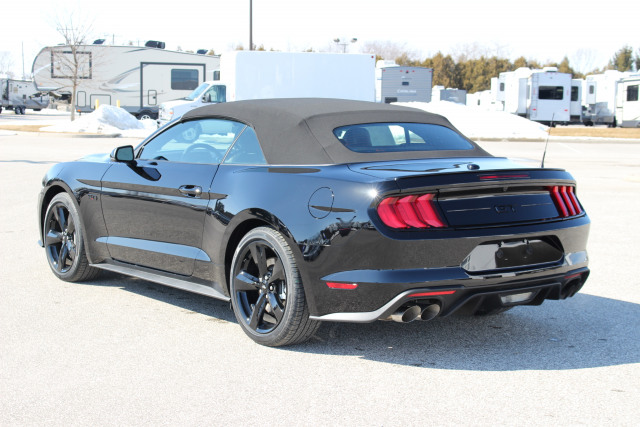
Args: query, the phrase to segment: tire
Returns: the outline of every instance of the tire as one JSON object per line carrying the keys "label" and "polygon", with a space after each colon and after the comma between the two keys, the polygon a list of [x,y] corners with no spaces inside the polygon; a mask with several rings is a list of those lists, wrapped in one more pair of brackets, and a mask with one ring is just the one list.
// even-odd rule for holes
{"label": "tire", "polygon": [[153,119],[153,115],[150,111],[146,110],[144,110],[138,114],[138,120],[151,119]]}
{"label": "tire", "polygon": [[248,232],[239,243],[234,255],[231,267],[230,290],[232,306],[236,318],[242,329],[251,339],[260,344],[273,347],[289,345],[304,342],[314,334],[319,326],[319,322],[309,319],[309,312],[301,279],[292,251],[281,234],[271,228],[259,227]]}
{"label": "tire", "polygon": [[95,278],[100,270],[90,266],[86,254],[83,237],[83,227],[76,207],[68,193],[60,193],[51,200],[46,212],[43,227],[43,237],[46,255],[49,266],[55,275],[62,280],[70,282],[85,281]]}

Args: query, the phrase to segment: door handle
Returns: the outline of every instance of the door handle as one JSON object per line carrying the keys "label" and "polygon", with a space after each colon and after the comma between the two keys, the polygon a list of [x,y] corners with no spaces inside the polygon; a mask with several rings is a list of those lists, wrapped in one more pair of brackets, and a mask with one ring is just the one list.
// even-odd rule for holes
{"label": "door handle", "polygon": [[189,197],[200,197],[202,194],[202,189],[200,186],[190,185],[184,185],[180,187],[179,188],[180,193]]}

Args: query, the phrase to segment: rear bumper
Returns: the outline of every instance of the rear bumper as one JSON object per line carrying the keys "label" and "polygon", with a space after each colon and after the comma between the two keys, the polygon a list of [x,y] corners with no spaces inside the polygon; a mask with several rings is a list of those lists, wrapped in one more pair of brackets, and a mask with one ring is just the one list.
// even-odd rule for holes
{"label": "rear bumper", "polygon": [[[587,266],[559,273],[549,274],[533,278],[521,279],[516,276],[494,280],[484,278],[482,286],[466,286],[462,284],[444,284],[448,281],[436,281],[402,291],[376,310],[365,312],[339,312],[310,317],[315,320],[364,323],[379,320],[389,320],[391,315],[400,309],[415,305],[423,308],[435,304],[439,306],[438,315],[442,317],[457,313],[471,314],[491,312],[496,309],[518,305],[541,305],[546,299],[559,300],[573,296],[582,288],[589,274]],[[523,296],[512,301],[508,296]],[[347,290],[336,290],[336,292],[350,292]],[[487,284],[486,280],[490,280],[494,284]],[[394,286],[389,283],[384,286]]]}

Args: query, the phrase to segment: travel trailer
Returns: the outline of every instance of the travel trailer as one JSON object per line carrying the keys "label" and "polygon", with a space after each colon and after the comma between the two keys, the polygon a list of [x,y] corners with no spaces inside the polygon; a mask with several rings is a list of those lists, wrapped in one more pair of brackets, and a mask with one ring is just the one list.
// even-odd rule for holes
{"label": "travel trailer", "polygon": [[336,98],[367,101],[373,102],[375,98],[375,56],[370,54],[296,53],[256,51],[236,51],[222,54],[220,64],[220,81],[215,80],[204,82],[185,98],[163,103],[160,107],[159,124],[164,124],[182,115],[193,108],[214,103],[252,99],[317,97],[324,98]]}
{"label": "travel trailer", "polygon": [[433,69],[429,68],[419,67],[399,66],[393,61],[378,60],[376,64],[376,102],[392,103],[393,102],[431,102],[432,92]]}
{"label": "travel trailer", "polygon": [[623,127],[640,127],[640,99],[639,95],[640,81],[640,74],[634,74],[619,80],[617,86],[616,107],[615,120],[618,126]]}
{"label": "travel trailer", "polygon": [[26,80],[0,79],[0,113],[5,109],[13,109],[15,114],[24,114],[27,108],[35,111],[39,111],[49,105],[49,95],[38,91],[35,86],[33,81]]}
{"label": "travel trailer", "polygon": [[164,42],[155,42],[148,45],[157,47],[117,46],[98,44],[78,46],[76,54],[78,60],[74,63],[71,46],[49,46],[42,49],[35,58],[32,69],[34,80],[39,91],[52,91],[64,95],[69,95],[73,87],[72,80],[73,70],[77,68],[76,110],[81,113],[93,111],[99,104],[118,105],[138,118],[156,118],[159,105],[163,102],[186,96],[199,86],[215,70],[219,69],[219,57],[183,52],[164,50]]}
{"label": "travel trailer", "polygon": [[571,94],[571,82],[572,78],[571,74],[557,72],[557,68],[553,67],[548,67],[540,71],[534,71],[529,78],[527,84],[527,117],[531,120],[552,126],[557,123],[566,124],[570,122]]}
{"label": "travel trailer", "polygon": [[583,104],[585,107],[585,112],[583,120],[585,125],[607,125],[610,127],[616,127],[616,98],[618,87],[618,81],[626,77],[632,76],[630,72],[622,72],[615,70],[608,70],[601,74],[590,75],[586,76],[584,85],[585,89],[583,93]]}
{"label": "travel trailer", "polygon": [[570,114],[571,104],[571,87],[572,75],[565,73],[558,73],[556,67],[547,67],[541,70],[533,70],[523,67],[514,71],[499,73],[497,100],[503,104],[503,111],[525,117],[531,120],[550,125],[558,123],[568,124],[571,120]]}

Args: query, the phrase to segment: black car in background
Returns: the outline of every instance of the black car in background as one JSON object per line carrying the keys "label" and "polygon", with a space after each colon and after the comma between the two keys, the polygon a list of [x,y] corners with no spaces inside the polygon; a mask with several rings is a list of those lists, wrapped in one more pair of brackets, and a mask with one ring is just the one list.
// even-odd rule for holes
{"label": "black car in background", "polygon": [[110,155],[99,155],[53,166],[44,177],[38,208],[40,233],[50,267],[62,281],[86,281],[105,269],[229,301],[243,331],[258,343],[277,347],[307,340],[322,321],[370,322],[377,320],[413,321],[458,313],[493,314],[518,305],[539,305],[545,300],[571,297],[582,287],[588,275],[586,246],[590,221],[576,195],[576,182],[565,170],[523,167],[505,158],[495,158],[458,132],[444,117],[405,107],[332,99],[281,99],[232,102],[196,109],[157,131],[137,147],[121,146]]}

